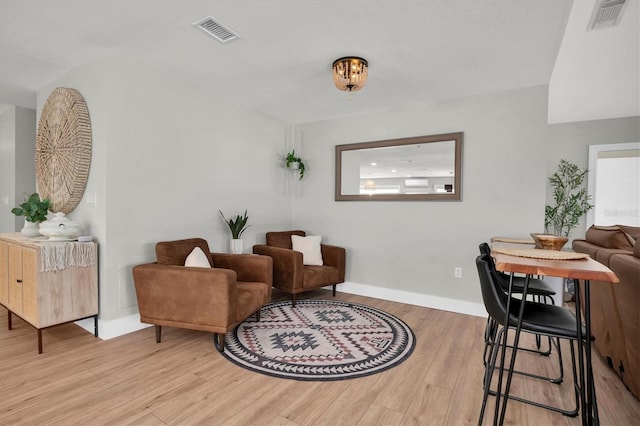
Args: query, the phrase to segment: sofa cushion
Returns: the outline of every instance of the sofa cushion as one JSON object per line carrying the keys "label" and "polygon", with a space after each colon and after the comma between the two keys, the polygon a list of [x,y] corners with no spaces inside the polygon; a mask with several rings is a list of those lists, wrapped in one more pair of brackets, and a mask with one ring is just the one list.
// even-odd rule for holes
{"label": "sofa cushion", "polygon": [[584,253],[588,254],[591,258],[596,259],[596,254],[600,246],[596,245],[597,244],[590,243],[585,240],[575,239],[572,243],[573,250],[580,253]]}
{"label": "sofa cushion", "polygon": [[587,242],[606,248],[632,250],[634,241],[631,237],[618,226],[599,226],[593,225],[587,230],[585,238]]}
{"label": "sofa cushion", "polygon": [[303,253],[303,265],[310,265],[319,266],[323,265],[323,262],[321,250],[321,236],[309,236],[303,237],[295,235],[291,235],[292,245],[292,249]]}
{"label": "sofa cushion", "polygon": [[620,229],[627,233],[629,235],[635,240],[637,240],[640,236],[640,227],[634,226],[622,225],[618,225]]}
{"label": "sofa cushion", "polygon": [[210,268],[211,266],[210,262],[206,255],[200,247],[195,247],[187,257],[184,266],[187,267],[193,267]]}

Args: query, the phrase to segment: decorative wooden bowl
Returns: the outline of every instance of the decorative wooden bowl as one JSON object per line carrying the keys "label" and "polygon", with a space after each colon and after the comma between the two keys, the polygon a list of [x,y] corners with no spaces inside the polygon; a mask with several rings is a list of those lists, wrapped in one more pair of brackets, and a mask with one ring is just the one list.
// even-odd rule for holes
{"label": "decorative wooden bowl", "polygon": [[530,234],[535,242],[535,247],[540,249],[553,250],[561,250],[568,240],[568,238],[566,237],[551,234],[532,233]]}

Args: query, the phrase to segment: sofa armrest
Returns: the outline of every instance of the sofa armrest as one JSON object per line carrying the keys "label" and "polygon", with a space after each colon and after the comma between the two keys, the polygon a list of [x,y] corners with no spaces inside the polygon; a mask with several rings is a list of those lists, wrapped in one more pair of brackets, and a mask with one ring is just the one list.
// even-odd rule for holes
{"label": "sofa armrest", "polygon": [[335,267],[339,270],[339,277],[342,283],[344,281],[345,275],[346,249],[336,246],[324,244],[321,244],[322,255],[324,264]]}
{"label": "sofa armrest", "polygon": [[237,295],[236,284],[236,274],[233,270],[223,269],[186,267],[173,265],[162,265],[155,263],[150,263],[133,267],[133,275],[141,321],[152,323],[157,320],[188,324],[195,324],[219,326],[224,327],[235,320]]}
{"label": "sofa armrest", "polygon": [[266,283],[271,289],[273,281],[273,262],[271,257],[258,255],[244,254],[211,253],[214,265],[214,269],[219,268],[229,269],[236,272],[238,281],[255,282],[261,282]]}
{"label": "sofa armrest", "polygon": [[253,253],[271,257],[273,261],[273,283],[292,288],[301,288],[304,277],[303,256],[301,252],[288,249],[264,245],[253,245]]}

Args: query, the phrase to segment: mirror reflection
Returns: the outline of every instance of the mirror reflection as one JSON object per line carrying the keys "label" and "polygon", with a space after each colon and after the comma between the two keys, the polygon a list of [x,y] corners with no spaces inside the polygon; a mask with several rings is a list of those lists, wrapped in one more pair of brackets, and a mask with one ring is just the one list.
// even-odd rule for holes
{"label": "mirror reflection", "polygon": [[461,156],[462,132],[449,134],[342,145],[336,146],[336,201],[355,200],[459,200],[461,193]]}

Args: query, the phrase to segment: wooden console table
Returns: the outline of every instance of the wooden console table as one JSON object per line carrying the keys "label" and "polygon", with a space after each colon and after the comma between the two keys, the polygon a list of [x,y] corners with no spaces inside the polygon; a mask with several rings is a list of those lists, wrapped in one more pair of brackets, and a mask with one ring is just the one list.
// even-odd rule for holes
{"label": "wooden console table", "polygon": [[97,244],[93,242],[53,242],[30,239],[19,233],[0,234],[0,304],[8,310],[8,329],[12,330],[12,314],[17,315],[38,330],[38,352],[42,354],[42,330],[51,327],[87,318],[94,317],[94,335],[98,337],[98,287],[97,264]]}

